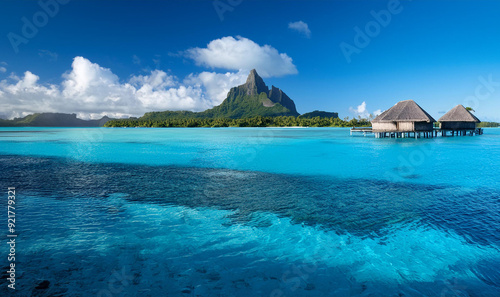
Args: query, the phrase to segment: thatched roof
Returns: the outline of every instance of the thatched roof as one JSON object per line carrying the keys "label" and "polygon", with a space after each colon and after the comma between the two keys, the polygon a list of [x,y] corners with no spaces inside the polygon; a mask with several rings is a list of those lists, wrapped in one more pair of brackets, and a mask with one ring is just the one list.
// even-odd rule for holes
{"label": "thatched roof", "polygon": [[412,100],[405,100],[397,103],[392,107],[379,115],[372,121],[372,123],[377,122],[429,122],[431,123],[436,121],[431,116],[416,103]]}
{"label": "thatched roof", "polygon": [[481,121],[469,111],[462,105],[459,104],[442,116],[439,120],[439,122],[473,122],[478,123]]}

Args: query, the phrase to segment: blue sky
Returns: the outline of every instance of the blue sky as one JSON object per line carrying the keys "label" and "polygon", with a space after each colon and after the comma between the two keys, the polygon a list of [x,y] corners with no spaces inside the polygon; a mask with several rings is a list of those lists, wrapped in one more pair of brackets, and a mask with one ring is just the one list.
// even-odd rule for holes
{"label": "blue sky", "polygon": [[[41,0],[49,5],[53,15],[43,18],[44,9],[35,1],[0,1],[0,117],[11,117],[39,111],[77,112],[81,117],[98,117],[104,114],[115,116],[138,115],[149,110],[182,109],[201,110],[220,103],[229,88],[244,81],[249,68],[256,68],[269,86],[274,85],[285,91],[295,102],[301,114],[315,109],[340,112],[340,117],[364,115],[389,108],[399,100],[413,99],[437,119],[446,111],[458,104],[473,106],[479,119],[500,121],[500,41],[498,34],[500,27],[500,2],[496,1],[335,1],[252,1],[248,0],[184,1],[74,1],[64,4],[51,0]],[[23,17],[33,23],[33,16],[38,16],[37,32],[16,46],[11,43],[14,34],[23,38]],[[362,48],[355,45],[357,28],[366,35],[369,30]],[[341,44],[358,47],[346,60]],[[373,14],[384,15],[383,21],[378,20]]]}

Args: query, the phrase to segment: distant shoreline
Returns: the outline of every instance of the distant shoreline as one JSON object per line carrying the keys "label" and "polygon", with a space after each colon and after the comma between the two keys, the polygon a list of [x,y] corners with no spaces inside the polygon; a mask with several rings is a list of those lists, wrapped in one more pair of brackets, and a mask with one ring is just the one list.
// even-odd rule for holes
{"label": "distant shoreline", "polygon": [[[75,114],[46,113],[29,115],[23,118],[17,118],[13,120],[6,120],[0,119],[0,127],[52,127],[56,128],[75,127],[83,128],[90,127],[154,127],[159,128],[182,127],[205,127],[209,128],[222,127],[263,127],[286,128],[330,127],[348,128],[357,127],[372,127],[371,119],[361,118],[348,119],[350,118],[341,119],[337,117],[324,117],[318,116],[314,117],[292,116],[260,116],[241,118],[185,118],[149,119],[134,118],[122,119],[113,119],[106,117],[96,120],[84,120],[77,118]],[[486,121],[477,124],[477,128],[495,128],[500,127],[500,123]]]}

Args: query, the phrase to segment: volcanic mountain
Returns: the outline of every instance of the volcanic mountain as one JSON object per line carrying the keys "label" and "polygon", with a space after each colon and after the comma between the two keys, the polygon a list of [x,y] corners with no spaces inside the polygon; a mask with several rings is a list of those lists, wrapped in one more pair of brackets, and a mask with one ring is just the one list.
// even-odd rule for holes
{"label": "volcanic mountain", "polygon": [[225,100],[219,105],[202,112],[176,111],[154,112],[147,113],[139,120],[160,120],[170,118],[248,118],[258,116],[298,116],[299,114],[296,109],[295,104],[282,90],[273,86],[270,90],[254,68],[250,73],[245,84],[231,88]]}

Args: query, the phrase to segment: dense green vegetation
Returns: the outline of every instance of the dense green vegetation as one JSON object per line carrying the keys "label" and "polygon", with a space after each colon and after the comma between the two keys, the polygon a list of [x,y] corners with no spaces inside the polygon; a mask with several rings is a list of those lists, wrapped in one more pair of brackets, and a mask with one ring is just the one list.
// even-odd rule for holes
{"label": "dense green vegetation", "polygon": [[337,118],[325,118],[317,117],[309,119],[305,118],[290,116],[267,117],[257,116],[258,117],[236,119],[224,118],[173,118],[161,120],[128,119],[118,120],[113,120],[106,123],[104,127],[295,127],[297,126],[304,127],[368,127],[372,124],[366,119],[358,119],[344,120]]}
{"label": "dense green vegetation", "polygon": [[[181,111],[183,112],[156,112],[148,113],[144,116],[138,119],[130,119],[112,120],[106,123],[104,127],[371,127],[370,119],[365,119],[357,118],[349,119],[348,117],[343,120],[337,117],[319,117],[307,118],[300,116],[285,116],[269,117],[259,116],[235,119],[221,117],[217,118],[202,118],[196,117],[197,113]],[[492,122],[480,122],[476,127],[500,127],[500,123]],[[169,113],[171,117],[165,118],[165,113]],[[439,121],[434,124],[437,129],[439,126]]]}
{"label": "dense green vegetation", "polygon": [[161,112],[149,112],[145,113],[141,118],[140,116],[140,120],[151,121],[156,121],[168,119],[181,119],[196,118],[200,118],[201,113],[197,112],[187,111],[163,111]]}
{"label": "dense green vegetation", "polygon": [[249,118],[259,116],[265,117],[280,116],[287,116],[298,115],[280,104],[281,103],[274,103],[269,99],[267,94],[263,92],[256,96],[250,96],[245,94],[246,90],[243,88],[240,87],[231,89],[226,100],[223,101],[220,105],[208,110],[202,112],[204,117],[213,118],[229,118],[233,119],[242,118]]}
{"label": "dense green vegetation", "polygon": [[500,127],[500,123],[496,122],[480,122],[482,123],[478,123],[477,126],[478,128],[491,127]]}
{"label": "dense green vegetation", "polygon": [[301,118],[306,118],[310,119],[315,117],[330,118],[338,118],[338,113],[334,112],[330,112],[315,110],[316,111],[306,113],[299,116]]}

